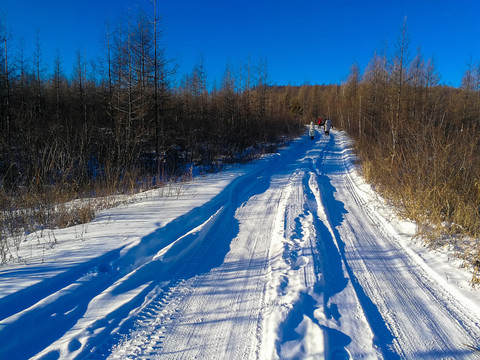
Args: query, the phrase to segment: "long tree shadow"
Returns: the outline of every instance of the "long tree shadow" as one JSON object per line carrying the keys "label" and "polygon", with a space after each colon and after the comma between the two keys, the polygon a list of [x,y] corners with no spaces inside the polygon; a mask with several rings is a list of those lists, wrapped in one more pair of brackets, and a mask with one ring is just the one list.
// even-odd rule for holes
{"label": "long tree shadow", "polygon": [[[29,358],[65,335],[86,313],[92,301],[107,290],[112,297],[131,296],[129,301],[113,310],[105,319],[96,322],[89,327],[91,334],[85,347],[87,351],[100,343],[124,321],[122,329],[126,331],[130,322],[124,320],[130,312],[141,305],[149,293],[157,287],[166,287],[182,278],[189,278],[208,271],[222,264],[230,248],[231,241],[238,235],[239,226],[235,216],[236,209],[253,196],[265,192],[269,187],[273,175],[285,171],[299,160],[309,148],[313,147],[313,142],[299,141],[279,153],[250,166],[245,175],[238,177],[216,196],[209,201],[141,239],[139,243],[129,248],[115,250],[79,266],[70,272],[63,273],[54,278],[22,291],[32,299],[15,305],[16,294],[2,301],[3,305],[2,309],[11,309],[2,315],[6,317],[19,313],[13,322],[3,324],[0,333],[3,344],[0,348],[0,358]],[[171,246],[179,239],[183,237],[182,243],[195,242],[199,235],[189,232],[207,222],[221,209],[221,213],[209,230],[202,231],[202,241],[198,241],[187,253],[178,252],[177,256],[170,257],[168,264],[159,260],[154,259],[162,249]],[[188,271],[181,270],[194,255],[199,247],[206,245],[209,250],[203,261]],[[72,352],[76,351],[83,345],[74,339],[70,348]],[[44,303],[24,313],[20,311],[39,302]],[[22,329],[35,326],[36,332],[22,332]],[[80,354],[86,357],[89,353],[85,351]],[[55,357],[55,351],[47,356]],[[127,295],[131,290],[136,295]]]}
{"label": "long tree shadow", "polygon": [[[348,352],[346,348],[351,342],[351,338],[347,335],[320,322],[314,315],[316,308],[321,305],[326,318],[339,323],[341,315],[336,304],[330,301],[331,297],[341,292],[348,284],[348,280],[343,271],[341,255],[337,247],[332,234],[325,223],[321,219],[318,208],[315,184],[328,179],[325,175],[319,175],[316,166],[322,165],[326,154],[332,142],[332,138],[322,138],[315,148],[309,151],[302,164],[305,171],[302,181],[305,196],[304,213],[312,213],[313,226],[316,230],[316,244],[317,250],[311,252],[314,270],[318,280],[308,291],[301,292],[288,315],[280,326],[279,338],[276,342],[276,351],[281,356],[293,356],[292,351],[296,354],[294,358],[310,355],[304,353],[302,337],[306,335],[299,332],[300,326],[306,316],[321,329],[324,335],[324,355],[328,358],[348,358]],[[335,213],[339,215],[341,222],[343,214],[347,212],[342,203],[336,202],[331,206],[337,206]],[[323,299],[323,304],[318,304],[316,299]]]}
{"label": "long tree shadow", "polygon": [[[340,324],[342,314],[340,312],[337,305],[331,300],[333,296],[342,292],[348,285],[348,279],[343,272],[342,257],[335,240],[326,224],[320,220],[315,195],[312,191],[309,184],[309,176],[304,177],[304,187],[310,211],[314,214],[314,223],[316,230],[316,238],[318,252],[313,257],[316,274],[321,275],[321,281],[316,283],[313,290],[318,294],[323,294],[323,307],[326,318]],[[348,354],[346,348],[351,342],[351,338],[342,332],[321,324],[325,337],[325,351],[328,357],[334,353],[339,354]],[[339,216],[339,220],[343,219],[343,214],[347,213],[341,202],[336,202],[335,204],[329,203],[324,206],[337,206],[335,212]],[[328,179],[325,175],[321,175],[317,180],[319,185]],[[319,190],[322,192],[325,191],[322,186]],[[309,173],[314,177],[313,173]]]}
{"label": "long tree shadow", "polygon": [[[146,295],[160,285],[162,289],[156,291],[163,292],[179,281],[188,279],[207,272],[222,265],[233,241],[239,232],[239,223],[235,216],[236,210],[252,197],[264,193],[270,187],[272,176],[285,171],[299,160],[312,144],[305,142],[300,142],[293,145],[299,148],[295,150],[287,150],[273,156],[262,166],[252,166],[253,170],[235,180],[218,195],[208,203],[183,217],[145,237],[138,246],[131,250],[121,261],[125,261],[127,266],[132,262],[127,259],[137,259],[144,257],[151,259],[156,255],[159,249],[163,249],[166,244],[159,247],[157,243],[164,242],[166,238],[172,239],[181,238],[180,242],[175,244],[168,250],[174,254],[169,257],[167,263],[161,259],[154,259],[147,262],[132,274],[129,279],[112,291],[115,295],[120,295],[143,285],[147,286],[139,295],[107,317],[106,321],[100,320],[88,330],[98,335],[90,338],[78,358],[91,356],[91,351],[97,347],[116,328],[122,323],[114,338],[118,339],[129,332],[135,321],[134,317],[124,320],[130,311],[140,306],[144,302]],[[199,226],[203,220],[206,229],[184,235],[187,229]],[[111,353],[109,349],[101,349],[96,355],[96,359],[103,359]],[[192,247],[185,253],[184,248],[188,246]],[[121,267],[125,265],[114,264],[115,267]],[[200,236],[202,241],[196,241]],[[169,234],[168,238],[165,233]],[[172,243],[171,239],[168,244]]]}
{"label": "long tree shadow", "polygon": [[[327,159],[321,159],[317,161],[316,166],[319,171],[318,180],[322,202],[324,205],[327,220],[330,224],[333,235],[328,234],[324,231],[322,226],[320,226],[320,240],[325,250],[328,264],[325,270],[325,276],[327,285],[325,289],[325,297],[326,301],[345,287],[348,280],[343,273],[342,268],[342,263],[344,265],[349,278],[361,304],[367,319],[374,334],[373,342],[382,352],[386,359],[401,359],[394,349],[393,344],[395,338],[389,329],[378,308],[372,301],[366,293],[349,264],[348,260],[345,253],[345,243],[341,237],[338,228],[342,226],[345,216],[348,212],[343,203],[335,198],[336,189],[332,184],[330,177],[336,174],[341,174],[345,169],[343,157],[341,153],[342,149],[337,148],[335,142],[335,135],[331,133],[329,144],[327,148],[330,153],[337,155]],[[328,314],[334,317],[335,312],[330,309]]]}

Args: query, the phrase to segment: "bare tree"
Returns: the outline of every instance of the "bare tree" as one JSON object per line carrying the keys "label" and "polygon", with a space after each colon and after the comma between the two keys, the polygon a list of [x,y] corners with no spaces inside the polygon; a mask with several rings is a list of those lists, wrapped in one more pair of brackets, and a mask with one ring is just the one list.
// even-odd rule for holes
{"label": "bare tree", "polygon": [[7,142],[11,137],[11,131],[10,104],[11,90],[10,86],[11,78],[11,67],[9,61],[10,60],[9,55],[10,42],[13,36],[8,32],[6,18],[4,15],[3,22],[0,18],[0,39],[3,45],[3,59],[0,58],[2,61],[2,70],[4,70],[0,72],[1,89],[2,97],[3,118],[2,125],[2,133],[4,134],[4,138]]}
{"label": "bare tree", "polygon": [[475,97],[474,95],[476,87],[477,82],[475,72],[475,67],[472,60],[467,64],[467,68],[462,78],[461,87],[463,95],[462,114],[462,131],[465,126],[469,126],[473,121],[475,104],[474,103]]}
{"label": "bare tree", "polygon": [[363,103],[365,108],[365,127],[364,132],[369,131],[367,132],[376,137],[383,131],[383,127],[385,114],[386,100],[386,94],[388,73],[386,67],[386,58],[375,53],[363,73],[362,82],[365,94]]}
{"label": "bare tree", "polygon": [[[359,88],[361,77],[360,69],[357,62],[353,62],[355,63],[351,66],[349,75],[345,84],[343,84],[343,94],[346,101],[348,105],[347,107],[346,122],[346,128],[353,133],[357,132],[357,135],[360,135],[361,129],[361,124],[360,126],[361,119],[358,115],[360,108],[358,104],[361,100],[361,97],[359,92]],[[356,129],[354,131],[354,125]],[[356,119],[358,121],[353,121]]]}
{"label": "bare tree", "polygon": [[409,118],[411,121],[420,122],[421,120],[421,113],[419,116],[419,109],[422,109],[423,98],[423,94],[425,87],[426,77],[426,73],[425,62],[419,46],[417,49],[417,54],[413,60],[411,61],[408,73],[409,85],[409,90],[411,94],[409,98]]}
{"label": "bare tree", "polygon": [[410,61],[409,46],[409,37],[407,31],[407,20],[406,16],[395,46],[395,54],[393,58],[391,76],[391,80],[395,90],[394,100],[395,102],[395,107],[394,116],[390,118],[390,126],[392,142],[392,156],[395,156],[398,139],[398,133],[401,120],[404,127],[406,125],[406,121],[409,120],[402,116],[402,103],[404,92],[404,87],[408,80],[406,76]]}
{"label": "bare tree", "polygon": [[44,110],[42,104],[42,91],[44,71],[44,67],[41,48],[40,36],[40,32],[41,31],[37,30],[35,36],[35,48],[33,56],[33,61],[35,72],[35,96],[36,100],[35,109],[35,116],[37,123],[41,123],[42,114]]}

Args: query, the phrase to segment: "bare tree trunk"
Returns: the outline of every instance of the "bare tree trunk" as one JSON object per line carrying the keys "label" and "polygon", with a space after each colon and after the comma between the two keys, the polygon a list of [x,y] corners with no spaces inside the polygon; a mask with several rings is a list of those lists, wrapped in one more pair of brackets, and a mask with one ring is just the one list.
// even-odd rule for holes
{"label": "bare tree trunk", "polygon": [[154,44],[153,43],[154,49],[154,113],[155,135],[155,153],[157,172],[157,178],[160,174],[161,169],[160,144],[160,131],[159,106],[159,94],[158,77],[159,73],[158,44],[158,32],[157,21],[156,0],[153,0],[154,10],[153,26]]}
{"label": "bare tree trunk", "polygon": [[394,60],[394,66],[392,74],[393,79],[396,89],[396,93],[395,116],[392,120],[391,127],[393,157],[396,153],[396,147],[398,139],[399,125],[401,120],[403,120],[403,126],[408,126],[405,122],[406,119],[401,119],[401,107],[403,95],[406,70],[409,62],[408,55],[408,47],[409,41],[407,33],[406,17],[405,17],[400,36],[396,45],[396,52]]}
{"label": "bare tree trunk", "polygon": [[[10,145],[11,138],[10,129],[11,129],[10,122],[10,76],[9,61],[8,46],[9,36],[7,30],[7,25],[5,20],[5,24],[3,24],[3,28],[4,58],[4,65],[5,87],[5,109],[3,125],[4,132],[5,138]],[[11,146],[8,147],[11,148]]]}

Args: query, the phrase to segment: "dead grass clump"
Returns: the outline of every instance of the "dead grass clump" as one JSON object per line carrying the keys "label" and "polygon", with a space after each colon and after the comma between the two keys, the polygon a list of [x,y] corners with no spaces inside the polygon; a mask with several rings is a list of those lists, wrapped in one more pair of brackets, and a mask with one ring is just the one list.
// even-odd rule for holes
{"label": "dead grass clump", "polygon": [[[69,186],[62,186],[61,185],[42,187],[35,186],[29,189],[25,187],[18,188],[13,192],[8,193],[5,189],[0,189],[0,265],[14,258],[20,247],[21,243],[27,235],[34,232],[38,233],[38,238],[43,239],[45,229],[57,229],[88,222],[93,219],[97,210],[97,203],[94,199],[86,201],[77,199],[77,193]],[[52,246],[56,243],[56,239],[51,237],[44,240]]]}
{"label": "dead grass clump", "polygon": [[480,285],[480,249],[477,253],[473,263],[473,274],[472,278],[470,282],[473,287]]}
{"label": "dead grass clump", "polygon": [[188,184],[193,178],[193,169],[190,168],[177,178],[172,178],[167,181],[161,180],[159,176],[154,177],[140,176],[138,171],[125,172],[121,177],[106,178],[87,185],[82,188],[75,184],[61,183],[55,185],[43,186],[36,184],[29,187],[19,187],[9,192],[0,187],[0,265],[15,258],[22,242],[28,234],[35,232],[38,236],[39,241],[45,241],[51,247],[56,244],[56,237],[52,236],[50,230],[68,227],[80,224],[85,224],[93,220],[99,210],[110,208],[128,201],[132,198],[124,195],[131,195],[154,188],[160,188],[162,196],[173,196],[178,197],[188,189]]}

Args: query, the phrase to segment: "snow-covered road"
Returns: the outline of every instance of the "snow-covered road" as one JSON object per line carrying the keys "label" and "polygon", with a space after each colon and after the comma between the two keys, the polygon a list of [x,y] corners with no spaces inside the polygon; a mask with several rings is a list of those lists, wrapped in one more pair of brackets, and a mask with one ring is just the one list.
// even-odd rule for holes
{"label": "snow-covered road", "polygon": [[104,211],[92,224],[51,232],[59,244],[45,252],[45,243],[32,236],[19,254],[25,262],[0,267],[0,359],[351,359],[476,359],[479,354],[471,348],[480,346],[480,293],[468,287],[468,274],[444,253],[431,253],[412,241],[413,225],[398,220],[358,174],[349,140],[343,132],[333,131],[329,137],[318,134],[314,142],[305,136],[278,153],[251,164],[196,180],[175,193],[181,196],[165,198],[155,191],[144,194],[132,204]]}

